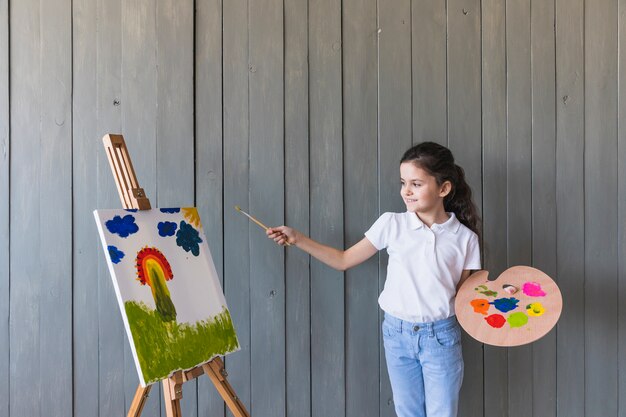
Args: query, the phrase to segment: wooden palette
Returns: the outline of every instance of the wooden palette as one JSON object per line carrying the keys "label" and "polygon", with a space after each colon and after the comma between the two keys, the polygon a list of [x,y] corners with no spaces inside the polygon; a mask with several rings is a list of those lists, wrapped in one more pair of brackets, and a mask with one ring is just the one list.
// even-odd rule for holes
{"label": "wooden palette", "polygon": [[[488,271],[479,271],[470,276],[457,293],[455,304],[455,309],[458,321],[463,328],[471,337],[485,344],[507,347],[527,344],[535,341],[547,334],[556,324],[562,311],[562,297],[559,288],[551,278],[540,270],[526,266],[515,266],[506,270],[494,281],[488,281]],[[504,286],[508,286],[510,292],[505,291]]]}

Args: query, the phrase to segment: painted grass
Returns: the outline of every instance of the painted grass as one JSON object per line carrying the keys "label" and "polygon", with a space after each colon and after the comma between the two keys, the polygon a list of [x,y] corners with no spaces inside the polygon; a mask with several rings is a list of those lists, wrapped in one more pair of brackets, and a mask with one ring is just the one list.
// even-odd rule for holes
{"label": "painted grass", "polygon": [[190,368],[207,361],[218,354],[224,354],[238,349],[239,345],[229,312],[224,308],[222,312],[211,319],[199,321],[192,325],[173,322],[164,323],[156,310],[152,310],[143,303],[128,300],[124,305],[133,337],[137,354],[146,384],[152,383],[167,377],[175,370]]}

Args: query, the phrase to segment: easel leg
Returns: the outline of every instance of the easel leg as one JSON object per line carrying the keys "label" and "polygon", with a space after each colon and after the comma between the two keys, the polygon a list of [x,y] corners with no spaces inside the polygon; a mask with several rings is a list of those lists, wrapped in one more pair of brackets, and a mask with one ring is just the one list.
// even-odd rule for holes
{"label": "easel leg", "polygon": [[236,395],[232,387],[226,378],[227,374],[224,368],[223,361],[218,357],[201,366],[209,377],[222,397],[228,407],[235,417],[250,417],[250,415],[243,404]]}
{"label": "easel leg", "polygon": [[180,400],[182,397],[182,373],[179,371],[169,378],[162,380],[165,403],[167,417],[182,417],[180,405]]}
{"label": "easel leg", "polygon": [[144,406],[147,399],[152,386],[150,385],[143,387],[140,384],[137,389],[129,410],[127,417],[139,417],[141,414]]}

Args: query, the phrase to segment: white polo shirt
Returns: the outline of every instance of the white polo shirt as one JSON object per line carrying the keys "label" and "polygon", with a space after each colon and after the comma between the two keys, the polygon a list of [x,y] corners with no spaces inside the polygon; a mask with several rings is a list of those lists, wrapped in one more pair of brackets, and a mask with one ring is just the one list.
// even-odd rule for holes
{"label": "white polo shirt", "polygon": [[453,213],[446,213],[451,217],[443,224],[434,224],[429,229],[414,212],[395,213],[387,212],[380,217],[365,234],[369,241],[379,250],[386,248],[389,255],[386,283],[378,301],[381,308],[386,312],[401,319],[412,322],[430,322],[447,318],[454,315],[454,301],[456,294],[456,288],[463,270],[481,270],[478,236],[459,221]]}

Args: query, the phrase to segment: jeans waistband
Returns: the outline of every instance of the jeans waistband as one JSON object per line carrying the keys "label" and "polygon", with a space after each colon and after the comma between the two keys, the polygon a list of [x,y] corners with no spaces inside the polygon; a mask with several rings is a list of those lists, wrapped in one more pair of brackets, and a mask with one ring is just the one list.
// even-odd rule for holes
{"label": "jeans waistband", "polygon": [[452,316],[445,319],[439,320],[432,322],[411,322],[403,320],[385,312],[384,316],[385,318],[385,322],[399,332],[422,332],[431,334],[434,332],[440,331],[455,327],[458,324],[456,316]]}

